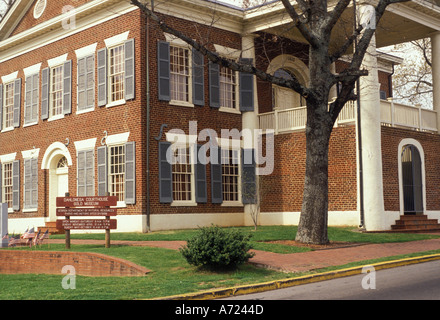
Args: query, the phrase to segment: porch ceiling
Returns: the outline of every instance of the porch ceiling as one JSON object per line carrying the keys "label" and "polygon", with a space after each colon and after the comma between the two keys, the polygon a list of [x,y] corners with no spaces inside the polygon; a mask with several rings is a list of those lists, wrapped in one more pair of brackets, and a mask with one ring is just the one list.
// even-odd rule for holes
{"label": "porch ceiling", "polygon": [[[434,32],[440,31],[440,7],[426,1],[418,0],[389,6],[377,27],[376,38],[376,43],[378,48],[410,41],[427,37]],[[269,16],[266,14],[260,22],[256,14],[250,15],[245,28],[249,32],[255,32],[262,31],[282,36],[301,42],[305,42],[297,28],[291,28],[290,19],[283,8],[278,8],[278,11]],[[335,46],[339,46],[344,41],[346,37],[352,33],[354,16],[353,7],[349,7],[344,13],[340,20],[333,30],[331,37],[331,41]]]}

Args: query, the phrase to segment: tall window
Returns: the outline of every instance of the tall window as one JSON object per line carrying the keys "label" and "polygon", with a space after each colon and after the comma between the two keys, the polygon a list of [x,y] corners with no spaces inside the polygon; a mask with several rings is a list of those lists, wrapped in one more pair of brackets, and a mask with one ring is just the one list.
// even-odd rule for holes
{"label": "tall window", "polygon": [[110,100],[111,102],[120,100],[124,99],[124,73],[125,69],[124,46],[120,45],[109,49],[109,82]]}
{"label": "tall window", "polygon": [[51,117],[63,114],[63,65],[61,65],[51,69],[50,93],[50,115]]}
{"label": "tall window", "polygon": [[227,108],[236,108],[236,73],[230,69],[225,67],[221,67],[220,72],[220,106]]}
{"label": "tall window", "polygon": [[3,174],[2,181],[3,179],[2,188],[2,202],[6,203],[8,204],[8,208],[12,208],[13,198],[13,173],[12,169],[13,165],[12,163],[4,163],[2,167],[2,176]]}
{"label": "tall window", "polygon": [[77,196],[95,196],[94,187],[94,154],[93,150],[84,150],[82,151],[78,151],[77,160]]}
{"label": "tall window", "polygon": [[239,150],[222,149],[222,171],[223,201],[239,201],[239,179],[240,175],[239,168],[240,159],[239,158]]}
{"label": "tall window", "polygon": [[5,85],[4,106],[3,115],[4,113],[4,119],[3,128],[6,128],[13,127],[14,97],[14,82],[12,82]]}
{"label": "tall window", "polygon": [[189,70],[189,50],[184,48],[178,47],[170,46],[170,86],[171,100],[190,102],[189,93],[189,79],[190,75]]}
{"label": "tall window", "polygon": [[116,146],[109,146],[109,190],[111,196],[117,196],[119,201],[124,201],[124,195],[125,191],[124,187],[125,167],[125,145],[120,145]]}
{"label": "tall window", "polygon": [[26,159],[24,162],[24,209],[36,209],[38,206],[38,160],[35,158],[31,159]]}
{"label": "tall window", "polygon": [[192,174],[191,155],[189,147],[177,147],[174,151],[174,162],[172,165],[173,196],[173,201],[190,201],[194,200],[192,197]]}
{"label": "tall window", "polygon": [[78,111],[89,109],[94,107],[95,93],[94,86],[95,88],[95,59],[93,54],[89,56],[85,57],[78,60],[78,83],[77,88],[78,92],[77,99],[78,107]]}

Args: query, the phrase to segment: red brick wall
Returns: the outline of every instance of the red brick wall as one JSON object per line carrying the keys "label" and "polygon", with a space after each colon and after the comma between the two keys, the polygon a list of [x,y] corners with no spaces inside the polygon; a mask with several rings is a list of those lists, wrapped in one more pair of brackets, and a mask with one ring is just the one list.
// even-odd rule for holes
{"label": "red brick wall", "polygon": [[[261,210],[264,212],[278,212],[282,211],[291,212],[301,211],[305,172],[306,150],[305,131],[288,134],[283,134],[275,136],[275,146],[274,148],[275,160],[274,172],[270,175],[261,177],[262,189],[262,206]],[[356,210],[357,206],[356,148],[356,131],[354,126],[334,128],[330,141],[329,154],[329,211],[351,211]]]}
{"label": "red brick wall", "polygon": [[[137,194],[136,205],[130,205],[119,210],[117,214],[140,214],[144,211],[145,187],[145,154],[144,139],[145,117],[144,113],[145,97],[145,40],[145,31],[142,18],[138,10],[125,15],[115,18],[105,22],[101,25],[90,28],[7,61],[1,64],[1,74],[5,75],[18,70],[18,77],[22,78],[21,126],[9,132],[0,133],[0,154],[5,154],[17,152],[16,159],[22,160],[21,151],[31,150],[34,146],[41,149],[38,160],[38,212],[17,212],[10,214],[11,218],[25,217],[48,216],[49,176],[47,170],[41,170],[42,159],[47,148],[54,142],[65,143],[67,137],[70,142],[67,147],[72,158],[72,164],[69,168],[69,191],[71,195],[76,195],[77,182],[75,141],[93,138],[97,138],[95,149],[95,194],[97,194],[97,176],[96,149],[100,144],[105,130],[110,135],[126,132],[130,132],[129,141],[136,141],[136,188]],[[109,108],[97,107],[97,90],[95,85],[95,111],[76,115],[77,60],[75,50],[97,42],[97,50],[106,46],[103,40],[129,30],[129,37],[135,39],[136,75],[136,86],[135,99],[127,102],[126,104]],[[42,63],[40,73],[40,98],[41,96],[41,70],[48,66],[47,60],[68,53],[67,60],[72,59],[72,114],[67,115],[62,119],[53,121],[41,120],[41,100],[39,104],[39,120],[37,125],[24,127],[24,74],[23,69],[37,63]],[[20,206],[23,210],[23,161],[21,161]]]}
{"label": "red brick wall", "polygon": [[91,276],[97,277],[98,276],[143,276],[150,272],[149,270],[141,266],[135,264],[129,261],[97,253],[52,251],[53,252],[39,251],[3,250],[0,250],[0,274],[20,274],[24,273],[47,274],[62,274],[62,268],[67,265],[74,266],[76,275]]}
{"label": "red brick wall", "polygon": [[425,206],[427,210],[440,210],[440,173],[438,168],[440,167],[440,159],[438,156],[440,153],[440,136],[436,134],[426,133],[402,129],[382,126],[382,150],[383,172],[383,178],[384,198],[385,210],[396,211],[400,210],[399,198],[398,163],[398,147],[400,142],[405,138],[411,138],[417,140],[422,146],[425,157],[426,191],[426,200],[427,202]]}
{"label": "red brick wall", "polygon": [[[242,128],[241,114],[233,114],[220,111],[209,106],[209,93],[208,62],[205,57],[205,105],[191,107],[175,106],[163,101],[158,100],[158,90],[156,81],[150,81],[151,99],[151,111],[150,166],[150,202],[151,214],[192,213],[220,213],[243,212],[243,207],[227,207],[211,203],[211,176],[210,165],[206,165],[208,203],[204,204],[200,203],[196,206],[190,207],[177,207],[159,203],[158,156],[158,141],[153,138],[159,135],[161,124],[168,124],[160,140],[165,141],[165,133],[172,129],[180,129],[189,134],[189,121],[197,121],[197,135],[202,130],[208,128],[215,130],[218,136],[221,137],[221,129],[237,128],[240,132]],[[213,50],[215,44],[237,49],[241,49],[241,39],[240,35],[226,31],[201,25],[176,18],[164,17],[168,23],[184,33],[192,35],[195,39],[200,40]],[[150,35],[150,76],[155,80],[157,73],[157,41],[165,39],[164,33],[152,24]],[[203,145],[206,141],[199,141]]]}

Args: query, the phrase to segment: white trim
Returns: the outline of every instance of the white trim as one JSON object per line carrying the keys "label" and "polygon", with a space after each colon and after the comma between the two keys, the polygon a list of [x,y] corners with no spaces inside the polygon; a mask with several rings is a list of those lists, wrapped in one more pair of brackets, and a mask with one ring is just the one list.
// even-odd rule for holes
{"label": "white trim", "polygon": [[402,216],[404,213],[404,201],[403,184],[401,156],[402,152],[402,148],[406,145],[414,145],[418,150],[420,155],[421,161],[422,186],[423,214],[426,214],[426,185],[425,164],[425,160],[424,151],[422,145],[417,140],[410,138],[406,138],[401,140],[399,144],[397,153],[398,167],[398,175],[399,197],[399,207],[400,205],[399,211]]}
{"label": "white trim", "polygon": [[115,46],[122,44],[128,39],[129,31],[125,31],[127,32],[124,32],[106,39],[104,39],[105,44],[107,48]]}
{"label": "white trim", "polygon": [[0,155],[0,162],[2,163],[6,163],[11,162],[15,160],[16,156],[17,153],[15,151],[14,153],[4,154],[5,155]]}
{"label": "white trim", "polygon": [[309,69],[303,61],[296,57],[292,55],[286,54],[282,54],[273,59],[270,63],[267,69],[267,73],[272,74],[276,71],[281,68],[287,68],[291,71],[297,76],[299,76],[303,79],[298,79],[299,81],[303,80],[306,85],[310,83],[310,76]]}
{"label": "white trim", "polygon": [[48,64],[49,67],[52,68],[60,65],[67,61],[67,57],[68,55],[67,53],[60,56],[52,58],[47,60]]}
{"label": "white trim", "polygon": [[97,41],[96,43],[77,49],[75,51],[76,56],[78,60],[85,57],[95,54],[97,45]]}
{"label": "white trim", "polygon": [[[33,17],[36,19],[40,18],[41,16],[44,12],[46,8],[47,4],[47,0],[42,0],[38,0],[35,5],[34,8],[33,13]],[[40,12],[36,12],[36,10],[38,7],[38,5],[43,1],[44,1],[44,3],[43,7],[42,7]]]}
{"label": "white trim", "polygon": [[90,138],[92,139],[88,139],[79,141],[75,141],[74,144],[77,152],[80,151],[94,149],[96,144],[97,138]]}
{"label": "white trim", "polygon": [[39,154],[40,148],[35,148],[33,149],[20,152],[22,153],[22,158],[25,159],[35,159],[39,157]]}
{"label": "white trim", "polygon": [[69,166],[71,166],[73,162],[69,151],[65,145],[63,143],[59,142],[54,142],[47,148],[43,156],[43,158],[41,164],[41,169],[50,169],[50,160],[51,162],[53,156],[57,154],[61,154],[66,157]]}
{"label": "white trim", "polygon": [[18,71],[14,71],[16,72],[13,72],[7,75],[2,76],[1,78],[3,83],[7,83],[12,81],[16,79],[17,79],[18,73]]}
{"label": "white trim", "polygon": [[124,133],[109,135],[106,137],[106,144],[109,145],[125,144],[128,140],[130,133],[131,132],[126,132]]}
{"label": "white trim", "polygon": [[29,76],[33,75],[40,72],[41,67],[42,63],[38,63],[23,69],[25,77],[25,78]]}

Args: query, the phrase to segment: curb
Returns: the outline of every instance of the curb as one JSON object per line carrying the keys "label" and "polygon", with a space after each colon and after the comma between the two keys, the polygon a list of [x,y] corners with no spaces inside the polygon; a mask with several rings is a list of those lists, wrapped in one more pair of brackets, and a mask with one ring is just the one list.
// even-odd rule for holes
{"label": "curb", "polygon": [[261,292],[296,286],[306,284],[356,275],[368,272],[362,271],[365,266],[372,267],[377,271],[378,270],[391,268],[427,262],[436,260],[440,260],[440,254],[434,254],[417,257],[390,261],[338,270],[311,275],[303,276],[295,278],[289,278],[251,285],[246,285],[228,288],[171,296],[153,299],[154,300],[210,300]]}

